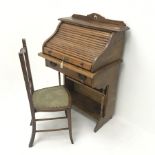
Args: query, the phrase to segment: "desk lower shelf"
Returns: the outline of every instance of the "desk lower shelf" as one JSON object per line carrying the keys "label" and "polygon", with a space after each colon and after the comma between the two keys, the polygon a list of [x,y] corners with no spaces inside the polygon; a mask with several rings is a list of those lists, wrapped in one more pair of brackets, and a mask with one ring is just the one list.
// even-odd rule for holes
{"label": "desk lower shelf", "polygon": [[80,112],[85,115],[92,118],[93,119],[98,120],[100,116],[100,104],[86,96],[81,94],[80,93],[75,91],[71,91],[71,95],[73,107]]}

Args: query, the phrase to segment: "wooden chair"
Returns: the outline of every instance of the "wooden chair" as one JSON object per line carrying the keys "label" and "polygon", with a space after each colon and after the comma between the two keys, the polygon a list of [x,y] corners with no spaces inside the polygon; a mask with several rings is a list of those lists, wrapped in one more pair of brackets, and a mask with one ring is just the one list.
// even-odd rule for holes
{"label": "wooden chair", "polygon": [[[27,49],[26,43],[25,39],[22,39],[23,47],[20,51],[19,54],[20,61],[22,69],[26,87],[28,97],[30,108],[32,120],[31,121],[32,129],[32,133],[31,138],[29,143],[29,147],[32,147],[34,140],[36,131],[37,132],[45,132],[54,131],[65,130],[69,130],[70,139],[72,144],[73,144],[72,132],[71,121],[71,98],[69,93],[67,89],[63,86],[61,86],[60,79],[60,72],[59,75],[59,86],[50,87],[37,90],[34,90],[33,82],[31,73],[30,66]],[[44,121],[58,119],[63,119],[66,118],[68,119],[68,127],[66,128],[53,129],[43,130],[37,130],[36,127],[36,122],[39,121]],[[50,118],[46,118],[36,119],[35,114],[37,112],[55,112],[58,111],[65,111],[65,117]]]}

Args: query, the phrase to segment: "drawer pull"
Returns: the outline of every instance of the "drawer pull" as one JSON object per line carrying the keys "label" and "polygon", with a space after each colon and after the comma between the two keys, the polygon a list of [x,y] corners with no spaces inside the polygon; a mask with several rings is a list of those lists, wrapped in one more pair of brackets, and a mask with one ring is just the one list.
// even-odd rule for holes
{"label": "drawer pull", "polygon": [[84,63],[83,64],[81,61],[80,66],[83,67]]}
{"label": "drawer pull", "polygon": [[84,82],[87,78],[85,75],[79,74],[78,75],[78,76],[81,82]]}
{"label": "drawer pull", "polygon": [[53,62],[50,62],[50,65],[53,67],[57,66],[57,64]]}
{"label": "drawer pull", "polygon": [[48,51],[48,54],[52,54],[52,51]]}

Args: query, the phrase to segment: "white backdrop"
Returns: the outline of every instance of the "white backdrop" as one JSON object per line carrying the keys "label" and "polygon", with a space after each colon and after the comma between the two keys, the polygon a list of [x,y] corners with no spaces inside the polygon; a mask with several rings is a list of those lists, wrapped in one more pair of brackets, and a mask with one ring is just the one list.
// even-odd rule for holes
{"label": "white backdrop", "polygon": [[[154,97],[155,77],[155,45],[154,41],[155,31],[155,20],[154,16],[155,12],[155,5],[153,0],[116,0],[93,0],[89,1],[79,0],[59,0],[55,1],[49,0],[40,0],[36,1],[28,0],[6,0],[4,1],[0,0],[0,74],[0,98],[1,108],[0,112],[1,128],[1,135],[5,152],[10,150],[6,148],[10,147],[16,154],[24,153],[19,151],[17,145],[20,147],[19,143],[21,144],[25,151],[25,154],[38,154],[37,151],[27,150],[27,139],[28,141],[30,131],[27,131],[28,135],[23,140],[23,128],[27,130],[30,117],[28,107],[26,103],[27,101],[25,89],[18,57],[18,52],[21,46],[21,38],[23,37],[27,39],[29,53],[35,88],[40,88],[46,86],[57,84],[57,73],[49,68],[45,67],[44,60],[37,55],[41,50],[43,41],[53,33],[58,23],[57,18],[70,16],[74,13],[82,14],[86,15],[92,13],[98,13],[108,18],[118,20],[123,20],[131,28],[126,34],[126,44],[119,82],[117,100],[117,104],[115,116],[112,122],[117,126],[114,120],[123,122],[129,125],[134,126],[135,132],[140,130],[151,137],[155,135],[155,101]],[[104,149],[100,152],[114,154],[110,150],[114,148]],[[121,126],[115,133],[121,135],[123,128]],[[86,121],[85,118],[76,113],[74,114]],[[77,154],[79,150],[75,143],[73,151],[77,148]],[[51,146],[51,154],[52,152],[52,146],[54,142],[50,140]],[[120,148],[119,152],[116,148],[115,153],[122,153]],[[85,146],[85,138],[83,134],[83,143]],[[112,123],[110,128],[115,128]],[[87,128],[82,127],[83,130],[87,130]],[[138,142],[133,151],[137,148]],[[91,153],[88,148],[87,153]],[[103,142],[100,138],[100,143],[104,143]],[[78,144],[78,135],[76,138]],[[151,140],[146,136],[148,141]],[[59,141],[61,141],[61,137],[60,135]],[[108,147],[112,144],[108,143]],[[88,139],[88,146],[90,141]],[[151,150],[152,153],[155,150]],[[92,132],[89,136],[91,137]],[[106,141],[104,140],[105,145]],[[112,134],[111,137],[113,139]]]}

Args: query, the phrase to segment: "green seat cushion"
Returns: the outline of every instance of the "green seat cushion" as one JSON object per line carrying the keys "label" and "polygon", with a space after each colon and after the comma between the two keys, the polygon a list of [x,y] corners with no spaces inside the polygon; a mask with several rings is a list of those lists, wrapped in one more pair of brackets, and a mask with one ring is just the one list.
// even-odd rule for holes
{"label": "green seat cushion", "polygon": [[65,86],[56,86],[54,87],[50,87],[41,89],[34,91],[32,98],[34,106],[35,109],[38,110],[49,110],[53,108],[58,108],[65,107],[69,105],[69,102],[68,93],[64,87]]}

